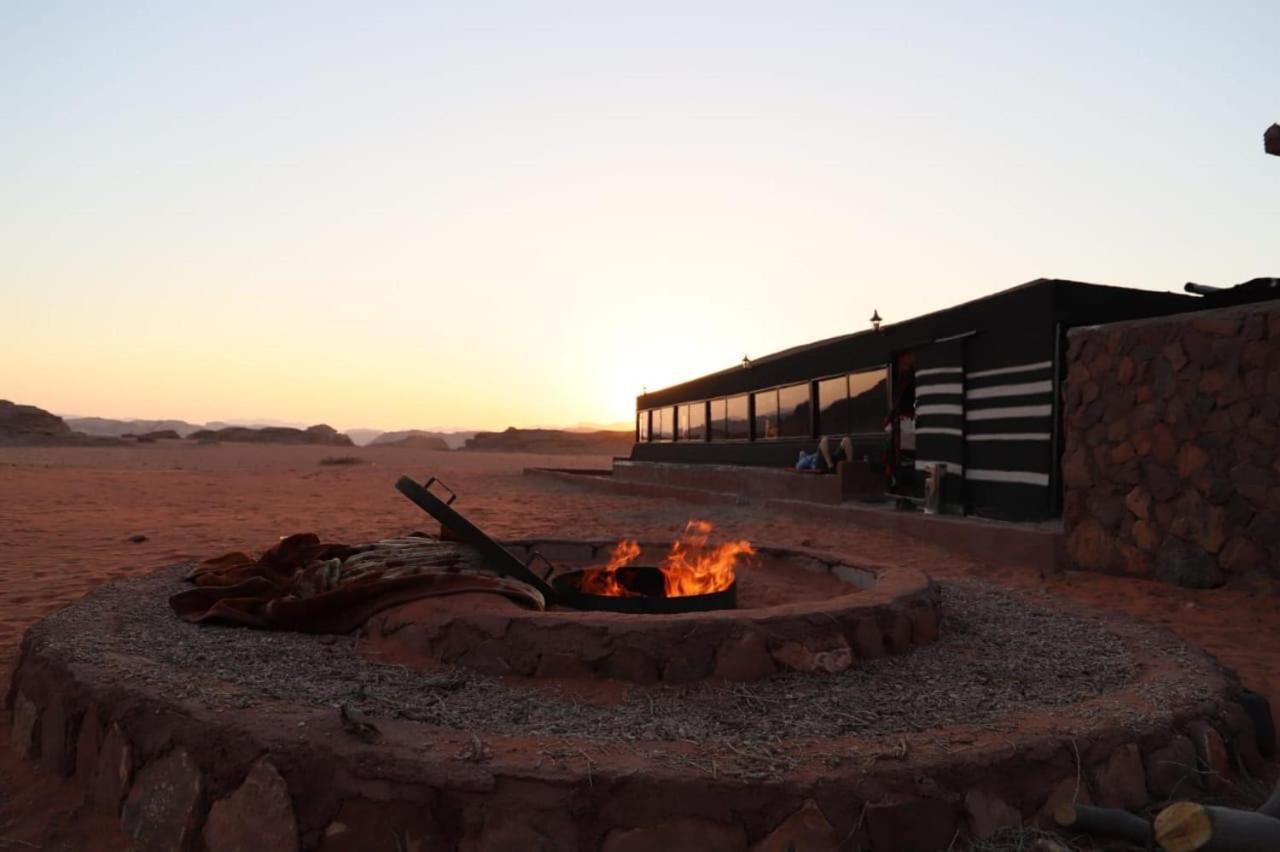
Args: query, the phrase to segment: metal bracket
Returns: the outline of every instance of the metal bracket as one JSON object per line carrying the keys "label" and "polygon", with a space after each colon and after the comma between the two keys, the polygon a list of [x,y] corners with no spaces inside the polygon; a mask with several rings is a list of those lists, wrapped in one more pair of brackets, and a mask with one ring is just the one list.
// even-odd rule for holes
{"label": "metal bracket", "polygon": [[455,492],[436,477],[432,476],[423,485],[424,489],[429,491],[433,484],[437,485],[449,493],[449,499],[445,501],[445,505],[450,505],[456,500],[457,496]]}
{"label": "metal bracket", "polygon": [[543,581],[549,581],[550,577],[555,570],[555,566],[545,557],[537,551],[535,549],[525,563],[525,568],[532,572],[532,567],[535,561],[540,560],[547,566],[547,570],[542,575]]}

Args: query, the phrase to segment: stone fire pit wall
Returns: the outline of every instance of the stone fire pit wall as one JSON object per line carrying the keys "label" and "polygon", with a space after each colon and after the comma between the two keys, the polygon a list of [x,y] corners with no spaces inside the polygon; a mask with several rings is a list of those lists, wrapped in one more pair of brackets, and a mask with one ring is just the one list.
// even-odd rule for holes
{"label": "stone fire pit wall", "polygon": [[1064,508],[1066,555],[1075,568],[1156,578],[1192,587],[1212,587],[1238,575],[1280,575],[1280,470],[1277,466],[1280,431],[1280,302],[1273,302],[1074,330],[1069,333],[1065,395]]}

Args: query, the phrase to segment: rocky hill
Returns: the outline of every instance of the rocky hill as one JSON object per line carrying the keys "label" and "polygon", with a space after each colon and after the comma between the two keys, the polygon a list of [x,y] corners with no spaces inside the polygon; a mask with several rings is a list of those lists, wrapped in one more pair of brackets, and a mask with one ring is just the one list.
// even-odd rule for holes
{"label": "rocky hill", "polygon": [[157,420],[133,419],[126,420],[97,417],[64,417],[66,424],[72,429],[90,436],[113,437],[136,436],[171,430],[184,437],[204,427],[199,425],[180,420],[170,419]]}
{"label": "rocky hill", "polygon": [[545,429],[518,429],[510,427],[502,432],[479,432],[467,441],[464,448],[469,451],[490,451],[558,454],[594,454],[625,455],[629,453],[634,442],[634,432],[605,430],[586,432],[575,432]]}
{"label": "rocky hill", "polygon": [[203,442],[231,442],[296,444],[338,446],[354,446],[349,437],[326,425],[320,424],[304,429],[288,427],[272,427],[256,428],[233,426],[216,429],[199,430],[190,434],[188,439]]}
{"label": "rocky hill", "polygon": [[450,449],[449,444],[444,436],[438,433],[419,430],[405,430],[401,431],[383,433],[371,441],[368,446],[373,447],[390,447],[411,448],[446,451]]}
{"label": "rocky hill", "polygon": [[113,445],[126,443],[118,439],[89,436],[73,430],[62,418],[36,406],[19,404],[6,400],[0,400],[0,446],[59,445]]}

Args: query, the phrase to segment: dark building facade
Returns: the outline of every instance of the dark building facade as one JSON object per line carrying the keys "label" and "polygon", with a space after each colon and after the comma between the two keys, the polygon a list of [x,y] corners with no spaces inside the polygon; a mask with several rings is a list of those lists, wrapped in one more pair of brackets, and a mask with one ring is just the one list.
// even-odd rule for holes
{"label": "dark building facade", "polygon": [[637,426],[632,461],[728,464],[783,467],[794,465],[800,450],[813,451],[818,438],[852,439],[855,461],[884,474],[886,489],[910,497],[921,496],[926,471],[944,471],[943,501],[968,513],[1013,520],[1048,519],[1060,514],[1061,391],[1065,334],[1068,328],[1190,311],[1204,306],[1201,298],[1043,278],[969,303],[895,324],[792,348],[637,398]]}

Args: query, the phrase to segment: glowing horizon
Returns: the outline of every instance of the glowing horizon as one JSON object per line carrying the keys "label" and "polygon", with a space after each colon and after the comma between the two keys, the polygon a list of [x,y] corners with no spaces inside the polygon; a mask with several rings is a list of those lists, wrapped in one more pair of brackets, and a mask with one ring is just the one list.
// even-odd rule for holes
{"label": "glowing horizon", "polygon": [[143,6],[16,2],[0,10],[0,74],[17,83],[0,90],[0,397],[82,416],[207,421],[264,419],[370,429],[465,429],[631,422],[635,396],[807,341],[863,330],[874,308],[889,324],[1045,276],[1173,291],[1189,280],[1223,285],[1277,272],[1280,172],[1258,138],[1277,115],[1267,78],[1279,14],[1267,4],[1063,4],[1055,8],[978,9],[957,5],[816,4],[788,15],[768,4],[531,7],[513,3],[383,6],[377,15],[291,4],[155,10]]}

